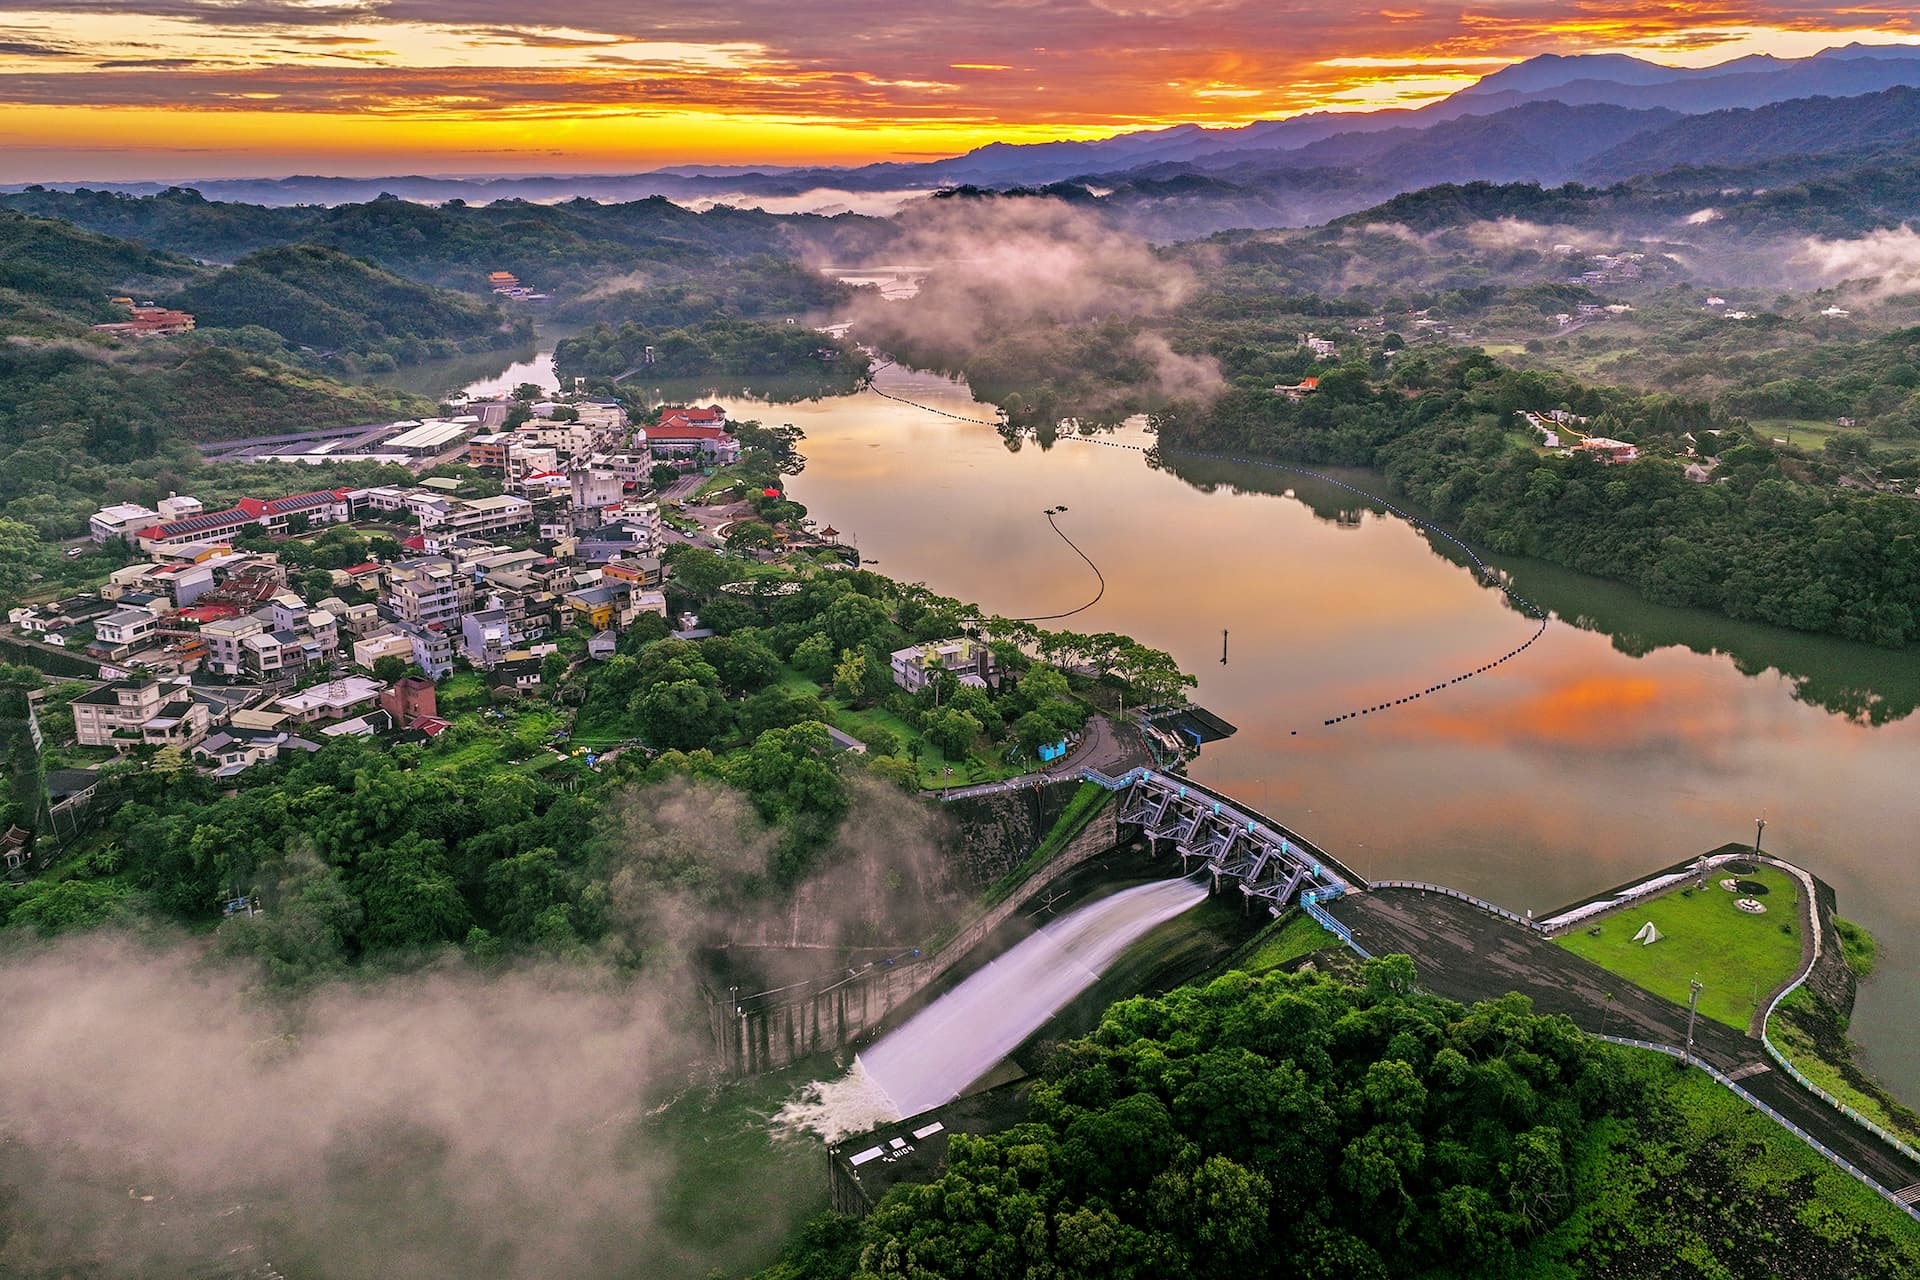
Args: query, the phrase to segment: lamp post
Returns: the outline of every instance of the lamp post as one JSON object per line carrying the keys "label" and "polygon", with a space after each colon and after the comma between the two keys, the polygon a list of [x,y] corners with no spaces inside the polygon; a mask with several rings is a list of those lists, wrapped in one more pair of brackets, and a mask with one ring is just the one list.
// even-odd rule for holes
{"label": "lamp post", "polygon": [[1704,985],[1695,977],[1690,982],[1689,1018],[1685,1046],[1685,1059],[1690,1065],[1694,1060],[1694,1032],[1698,1000]]}
{"label": "lamp post", "polygon": [[1765,818],[1756,818],[1756,834],[1753,853],[1756,858],[1761,855],[1761,839],[1766,823]]}

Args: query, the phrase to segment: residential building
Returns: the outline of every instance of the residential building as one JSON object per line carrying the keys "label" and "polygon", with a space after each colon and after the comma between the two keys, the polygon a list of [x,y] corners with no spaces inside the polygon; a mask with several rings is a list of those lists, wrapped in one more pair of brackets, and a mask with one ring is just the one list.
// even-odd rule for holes
{"label": "residential building", "polygon": [[317,745],[294,738],[284,730],[231,728],[208,737],[192,749],[192,757],[199,763],[211,769],[214,777],[232,777],[259,764],[274,762],[293,743],[300,742],[308,750],[317,749]]}
{"label": "residential building", "polygon": [[77,741],[82,746],[175,745],[189,747],[207,735],[211,716],[206,705],[193,699],[185,683],[148,678],[116,680],[71,701]]}
{"label": "residential building", "polygon": [[587,654],[590,659],[605,660],[612,658],[617,651],[618,638],[616,633],[610,629],[597,632],[588,639]]}
{"label": "residential building", "polygon": [[412,558],[395,564],[388,570],[388,588],[385,601],[398,619],[418,627],[454,627],[463,612],[471,605],[472,593],[471,580],[457,571],[451,558],[433,556]]}
{"label": "residential building", "polygon": [[249,637],[264,632],[267,624],[261,619],[248,614],[226,619],[203,622],[199,630],[199,635],[208,648],[207,668],[211,671],[222,675],[235,676],[245,673],[245,640]]}
{"label": "residential building", "polygon": [[1317,393],[1320,379],[1316,376],[1303,377],[1297,384],[1276,384],[1273,388],[1274,393],[1284,396],[1291,401],[1298,403],[1310,395]]}
{"label": "residential building", "polygon": [[413,660],[426,674],[428,678],[436,680],[443,678],[452,671],[454,651],[454,639],[457,629],[437,624],[433,626],[415,626],[402,623],[399,627],[412,643]]}
{"label": "residential building", "polygon": [[1637,446],[1605,437],[1591,436],[1579,442],[1575,447],[1582,454],[1598,458],[1602,463],[1613,464],[1631,462],[1639,458]]}
{"label": "residential building", "polygon": [[657,555],[645,554],[624,554],[607,561],[601,567],[602,579],[608,581],[626,581],[638,587],[659,587],[665,578],[661,560]]}
{"label": "residential building", "polygon": [[424,504],[419,516],[423,532],[440,539],[527,530],[532,525],[532,505],[525,497],[503,494],[494,497],[471,499],[436,496]]}
{"label": "residential building", "polygon": [[395,682],[380,693],[378,701],[380,707],[390,715],[396,727],[406,727],[420,719],[437,717],[437,692],[432,681],[410,676]]}
{"label": "residential building", "polygon": [[963,684],[986,688],[995,674],[995,665],[991,649],[985,643],[964,637],[907,647],[891,654],[891,668],[895,684],[910,693],[918,693],[929,685],[939,670],[953,671]]}
{"label": "residential building", "polygon": [[297,723],[344,719],[358,714],[374,706],[385,686],[382,682],[361,676],[348,676],[304,689],[276,700],[275,705]]}
{"label": "residential building", "polygon": [[128,538],[139,530],[160,522],[162,518],[159,512],[136,504],[122,503],[104,507],[89,517],[89,534],[95,543],[103,544],[116,538]]}
{"label": "residential building", "polygon": [[403,631],[394,630],[369,636],[355,641],[351,649],[353,665],[369,670],[382,658],[395,657],[407,663],[414,660],[412,638]]}
{"label": "residential building", "polygon": [[573,468],[568,473],[572,504],[576,514],[576,523],[580,523],[580,513],[591,513],[582,526],[590,528],[601,523],[599,512],[608,507],[618,505],[624,496],[624,482],[612,467],[597,462]]}
{"label": "residential building", "polygon": [[465,657],[477,667],[488,669],[495,665],[512,646],[513,640],[509,616],[504,608],[489,608],[471,612],[463,616],[461,623],[462,636],[461,649]]}
{"label": "residential building", "polygon": [[160,619],[152,612],[143,608],[129,608],[116,611],[94,622],[95,642],[92,648],[116,656],[124,654],[152,640],[159,629]]}
{"label": "residential building", "polygon": [[611,629],[624,624],[627,602],[630,592],[626,583],[602,583],[566,593],[563,598],[565,604],[587,625],[596,631]]}
{"label": "residential building", "polygon": [[507,468],[509,451],[514,441],[514,433],[501,432],[477,435],[468,442],[466,460],[469,465],[478,469],[504,472]]}

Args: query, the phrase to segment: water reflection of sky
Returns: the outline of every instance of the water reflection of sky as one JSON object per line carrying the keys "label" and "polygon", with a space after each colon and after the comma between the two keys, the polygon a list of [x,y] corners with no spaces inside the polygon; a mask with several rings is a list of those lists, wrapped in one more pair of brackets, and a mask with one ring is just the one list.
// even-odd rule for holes
{"label": "water reflection of sky", "polygon": [[[809,467],[790,487],[818,516],[854,533],[884,571],[1009,615],[1051,612],[1086,598],[1087,569],[1049,534],[1041,510],[1065,502],[1064,528],[1103,567],[1109,590],[1075,628],[1122,631],[1169,650],[1200,677],[1197,699],[1242,728],[1196,763],[1194,774],[1288,820],[1374,877],[1417,877],[1455,884],[1519,909],[1544,910],[1724,842],[1751,838],[1755,816],[1768,816],[1767,847],[1804,861],[1838,888],[1843,909],[1881,935],[1887,967],[1865,996],[1855,1032],[1909,1096],[1920,1096],[1920,1076],[1898,1024],[1920,1024],[1920,957],[1902,954],[1920,915],[1910,835],[1920,811],[1909,781],[1920,774],[1920,720],[1869,727],[1794,698],[1794,682],[1770,670],[1748,677],[1725,656],[1669,645],[1637,658],[1616,649],[1610,634],[1556,623],[1526,655],[1431,698],[1326,730],[1325,717],[1406,694],[1488,661],[1527,637],[1532,625],[1405,523],[1367,511],[1354,526],[1326,520],[1298,500],[1223,484],[1206,493],[1124,451],[1073,443],[1009,452],[992,430],[867,396],[765,411],[806,430]],[[986,415],[954,387],[914,375],[903,393],[963,415]],[[1833,645],[1828,667],[1865,662],[1857,682],[1870,685],[1877,665],[1914,659]],[[1581,580],[1560,575],[1551,604],[1566,609]],[[1221,629],[1229,630],[1230,663],[1219,665]],[[1783,642],[1803,650],[1825,643],[1791,636]],[[1258,487],[1288,489],[1263,472]]]}
{"label": "water reflection of sky", "polygon": [[[1387,713],[1323,729],[1326,717],[1403,695],[1493,659],[1530,635],[1533,625],[1412,528],[1325,487],[1263,469],[1187,468],[1204,490],[1125,451],[1069,442],[1009,451],[991,427],[959,422],[872,395],[792,404],[764,404],[720,394],[737,415],[803,427],[808,468],[789,487],[820,519],[848,532],[883,571],[1010,616],[1053,613],[1091,595],[1089,571],[1048,529],[1041,510],[1065,502],[1062,526],[1101,565],[1109,586],[1099,605],[1071,621],[1076,629],[1121,631],[1170,651],[1201,679],[1196,699],[1241,727],[1238,736],[1210,748],[1192,772],[1292,824],[1371,876],[1431,879],[1474,891],[1517,909],[1547,910],[1646,870],[1752,834],[1754,817],[1768,817],[1767,847],[1802,861],[1836,886],[1843,913],[1865,922],[1881,940],[1881,974],[1864,988],[1852,1033],[1867,1045],[1873,1067],[1913,1101],[1920,1095],[1920,957],[1906,941],[1920,925],[1920,879],[1911,841],[1920,820],[1920,716],[1873,727],[1795,697],[1802,682],[1839,707],[1857,690],[1899,689],[1903,711],[1920,682],[1919,659],[1643,604],[1622,589],[1537,563],[1513,566],[1520,590],[1590,629],[1557,621],[1527,653],[1487,674]],[[949,381],[891,367],[879,376],[890,390],[969,418],[991,416]],[[518,365],[489,382],[540,381]],[[1230,663],[1219,665],[1221,629],[1230,631]]]}

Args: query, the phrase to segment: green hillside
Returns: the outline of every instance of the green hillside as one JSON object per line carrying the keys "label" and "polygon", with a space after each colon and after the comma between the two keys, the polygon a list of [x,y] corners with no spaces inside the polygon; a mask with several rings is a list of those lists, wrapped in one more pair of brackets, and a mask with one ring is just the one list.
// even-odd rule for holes
{"label": "green hillside", "polygon": [[517,343],[526,339],[531,325],[525,318],[511,320],[492,302],[404,278],[333,248],[308,243],[261,250],[169,297],[169,304],[194,313],[201,328],[233,329],[251,325],[273,330],[292,343],[318,352],[385,353],[400,363]]}
{"label": "green hillside", "polygon": [[45,336],[84,333],[88,325],[124,318],[110,303],[114,296],[175,290],[202,270],[185,259],[84,230],[64,221],[0,211],[0,334]]}

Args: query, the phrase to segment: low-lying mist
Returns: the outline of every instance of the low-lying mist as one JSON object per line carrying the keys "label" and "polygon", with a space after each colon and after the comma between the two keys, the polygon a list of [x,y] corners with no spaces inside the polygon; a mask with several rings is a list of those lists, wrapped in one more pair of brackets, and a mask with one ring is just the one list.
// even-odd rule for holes
{"label": "low-lying mist", "polygon": [[[1157,253],[1146,240],[1118,229],[1093,212],[1047,197],[934,199],[911,206],[899,214],[900,238],[890,250],[899,260],[937,264],[916,298],[894,301],[865,296],[855,310],[856,331],[892,353],[947,369],[963,369],[993,349],[1004,360],[1012,347],[1055,348],[1061,326],[1135,322],[1171,313],[1194,296],[1199,284],[1188,264]],[[1180,355],[1155,334],[1135,332],[1123,340],[1121,352],[1136,393],[1158,399],[1205,399],[1224,389],[1224,380],[1212,358]]]}
{"label": "low-lying mist", "polygon": [[[685,962],[699,947],[733,938],[855,943],[924,928],[950,892],[936,818],[900,792],[861,785],[816,877],[787,894],[765,891],[729,906],[728,881],[766,877],[775,842],[740,795],[716,784],[673,781],[622,796],[609,816],[608,935],[598,954],[479,967],[453,952],[406,973],[338,979],[288,994],[263,984],[261,970],[214,941],[166,931],[104,932],[45,940],[14,935],[0,947],[0,1275],[280,1275],[331,1280],[402,1276],[503,1278],[704,1275],[712,1261],[674,1227],[703,1173],[698,1150],[675,1149],[644,1122],[648,1113],[693,1084],[715,1087],[703,1002]],[[792,1223],[728,1200],[706,1216],[771,1247]],[[265,922],[228,921],[222,933]]]}

